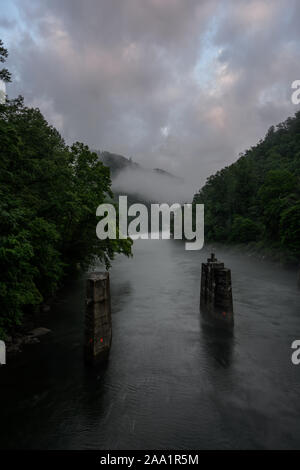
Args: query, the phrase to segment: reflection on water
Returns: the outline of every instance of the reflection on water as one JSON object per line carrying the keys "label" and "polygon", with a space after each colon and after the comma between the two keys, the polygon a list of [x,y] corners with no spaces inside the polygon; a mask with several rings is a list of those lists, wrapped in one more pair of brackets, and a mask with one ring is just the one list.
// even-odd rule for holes
{"label": "reflection on water", "polygon": [[300,448],[300,405],[299,401],[300,367],[292,366],[290,345],[295,338],[300,337],[299,294],[295,284],[295,274],[219,248],[216,254],[232,271],[235,320],[234,334],[215,329],[205,322],[199,311],[199,298],[201,262],[206,260],[209,250],[197,252],[185,251],[183,242],[173,240],[145,240],[135,242],[133,259],[118,257],[112,268],[111,283],[113,322],[113,343],[108,363],[94,368],[85,366],[83,359],[84,321],[84,279],[71,282],[64,290],[42,326],[50,327],[53,333],[44,338],[40,344],[28,346],[24,353],[12,359],[0,371],[1,423],[0,447],[6,448],[95,449],[135,449],[268,448]]}
{"label": "reflection on water", "polygon": [[208,356],[218,363],[221,367],[230,367],[232,360],[233,356],[234,340],[234,334],[233,330],[229,329],[216,328],[211,324],[204,320],[202,320],[201,329],[201,341],[205,346],[208,352]]}

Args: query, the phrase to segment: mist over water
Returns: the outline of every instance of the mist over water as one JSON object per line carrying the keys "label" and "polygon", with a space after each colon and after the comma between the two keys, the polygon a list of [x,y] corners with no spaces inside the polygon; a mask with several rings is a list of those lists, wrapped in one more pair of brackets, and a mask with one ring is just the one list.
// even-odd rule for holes
{"label": "mist over water", "polygon": [[291,342],[300,336],[299,295],[294,272],[281,269],[270,263],[218,248],[216,255],[232,270],[235,322],[233,335],[215,330],[203,322],[199,307],[201,262],[205,261],[210,252],[209,246],[198,252],[184,251],[184,242],[173,240],[139,240],[134,243],[133,259],[117,258],[111,272],[113,340],[109,361],[104,367],[86,368],[83,361],[84,298],[84,278],[71,282],[62,292],[51,313],[43,322],[54,331],[39,344],[28,346],[22,354],[9,360],[0,375],[1,425],[5,430],[0,445],[4,448],[94,449],[126,449],[295,448],[300,446],[299,418],[300,368],[291,363]]}
{"label": "mist over water", "polygon": [[177,203],[192,202],[194,194],[199,188],[195,185],[191,185],[189,182],[177,177],[171,177],[145,170],[144,171],[131,169],[122,171],[113,180],[112,188],[114,192],[124,194],[137,194],[147,201],[152,201],[171,204],[172,203]]}

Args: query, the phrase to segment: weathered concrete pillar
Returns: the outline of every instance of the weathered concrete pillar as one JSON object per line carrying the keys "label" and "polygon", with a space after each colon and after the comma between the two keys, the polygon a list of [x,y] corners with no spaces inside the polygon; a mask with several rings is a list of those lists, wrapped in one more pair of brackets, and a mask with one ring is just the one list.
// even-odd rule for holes
{"label": "weathered concrete pillar", "polygon": [[213,253],[206,263],[202,263],[200,302],[200,307],[203,312],[207,314],[210,319],[215,320],[221,325],[228,326],[232,326],[234,321],[233,316],[233,303],[232,296],[231,273],[230,269],[225,268],[223,263],[219,262]]}
{"label": "weathered concrete pillar", "polygon": [[86,306],[85,329],[85,359],[90,362],[96,359],[102,360],[107,358],[110,350],[112,338],[111,306],[110,299],[110,290],[109,273],[105,272],[94,272],[89,274],[86,283]]}

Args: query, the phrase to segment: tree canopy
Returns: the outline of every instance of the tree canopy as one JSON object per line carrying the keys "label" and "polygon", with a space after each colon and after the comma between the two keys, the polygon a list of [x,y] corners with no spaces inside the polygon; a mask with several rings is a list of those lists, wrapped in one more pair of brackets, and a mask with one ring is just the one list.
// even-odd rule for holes
{"label": "tree canopy", "polygon": [[276,127],[272,126],[263,140],[247,151],[233,164],[219,171],[208,179],[203,187],[194,197],[194,203],[205,203],[205,237],[207,241],[231,242],[246,243],[252,242],[275,251],[288,262],[299,262],[300,258],[300,111]]}
{"label": "tree canopy", "polygon": [[[0,227],[0,338],[20,323],[24,314],[54,294],[67,274],[73,270],[76,265],[87,267],[95,258],[103,261],[108,269],[115,253],[131,254],[131,240],[99,240],[96,235],[96,208],[108,198],[112,198],[110,171],[86,145],[76,142],[71,147],[67,146],[58,131],[47,122],[39,110],[26,107],[23,98],[19,98],[0,104]],[[7,53],[0,42],[0,57],[5,58]],[[9,80],[9,73],[0,73],[1,77]]]}

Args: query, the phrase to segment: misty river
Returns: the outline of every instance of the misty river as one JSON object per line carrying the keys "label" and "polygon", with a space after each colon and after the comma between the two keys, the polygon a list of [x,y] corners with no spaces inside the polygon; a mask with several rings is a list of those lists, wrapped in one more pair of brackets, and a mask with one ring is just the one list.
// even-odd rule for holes
{"label": "misty river", "polygon": [[111,271],[113,338],[111,353],[106,365],[93,368],[85,366],[83,359],[85,282],[83,277],[69,283],[61,292],[50,313],[43,317],[39,325],[50,328],[53,332],[41,339],[41,343],[26,346],[22,354],[7,358],[9,363],[0,370],[1,426],[1,448],[50,449],[188,449],[300,448],[300,367],[291,363],[291,343],[300,337],[299,291],[296,286],[296,274],[265,261],[222,248],[216,249],[216,255],[232,272],[235,324],[233,335],[215,330],[203,322],[199,309],[201,263],[209,256],[210,249],[205,248],[200,251],[185,251],[183,242],[174,240],[139,240],[133,244],[133,259],[117,256]]}

